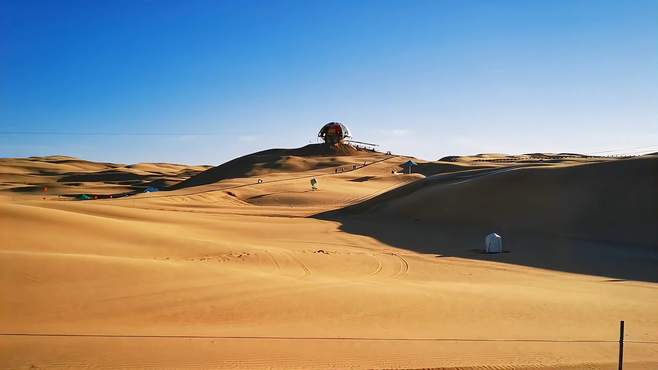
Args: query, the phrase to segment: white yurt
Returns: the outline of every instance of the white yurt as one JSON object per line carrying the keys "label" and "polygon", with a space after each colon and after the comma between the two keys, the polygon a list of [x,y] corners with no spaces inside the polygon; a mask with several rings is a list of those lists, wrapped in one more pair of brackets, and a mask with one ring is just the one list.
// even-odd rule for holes
{"label": "white yurt", "polygon": [[499,235],[495,233],[490,233],[492,234],[487,235],[485,239],[485,253],[502,253],[503,249],[502,248],[502,237]]}

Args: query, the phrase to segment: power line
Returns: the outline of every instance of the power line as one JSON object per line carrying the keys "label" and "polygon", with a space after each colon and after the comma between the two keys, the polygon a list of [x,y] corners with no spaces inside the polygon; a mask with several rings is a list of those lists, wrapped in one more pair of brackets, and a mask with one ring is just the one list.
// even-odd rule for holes
{"label": "power line", "polygon": [[[0,135],[15,136],[26,136],[30,135],[41,136],[210,136],[233,135],[238,133],[236,132],[222,132],[190,133],[180,132],[174,133],[152,132],[76,132],[54,131],[47,132],[47,131],[32,132],[28,131],[2,131]],[[239,133],[245,135],[248,133]]]}
{"label": "power line", "polygon": [[[311,340],[334,341],[424,341],[447,342],[525,342],[548,343],[617,343],[619,340],[598,340],[576,339],[543,339],[521,338],[430,338],[426,337],[412,338],[399,338],[394,337],[390,338],[380,337],[311,337],[275,336],[223,336],[201,335],[133,335],[111,334],[91,334],[71,333],[67,334],[59,333],[0,333],[0,336],[43,337],[75,337],[88,338],[147,339],[241,339],[264,340]],[[625,340],[626,343],[650,344],[658,344],[658,341],[641,341]]]}

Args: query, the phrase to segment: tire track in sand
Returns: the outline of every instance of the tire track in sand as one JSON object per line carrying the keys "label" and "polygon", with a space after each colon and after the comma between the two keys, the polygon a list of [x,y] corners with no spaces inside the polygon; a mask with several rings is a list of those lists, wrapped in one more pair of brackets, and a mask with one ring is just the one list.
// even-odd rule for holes
{"label": "tire track in sand", "polygon": [[281,267],[279,263],[276,259],[273,254],[265,249],[262,249],[262,252],[268,256],[272,263],[274,268],[273,267],[273,272],[282,270],[281,269]]}
{"label": "tire track in sand", "polygon": [[[301,279],[311,275],[311,271],[307,264],[306,264],[300,259],[291,252],[284,250],[278,250],[279,253],[284,256],[302,269],[303,273],[299,278]],[[273,253],[267,250],[263,249],[261,251],[268,256],[273,266],[273,272],[277,272],[282,275],[282,264]]]}
{"label": "tire track in sand", "polygon": [[[388,270],[386,265],[390,265],[380,257],[387,256],[393,256],[398,260],[399,268],[393,274],[387,277],[394,278],[408,273],[410,267],[408,261],[398,253],[385,251],[379,252],[367,247],[352,243],[337,243],[318,241],[292,240],[279,240],[281,241],[308,244],[316,244],[325,245],[346,247],[350,249],[355,249],[362,251],[375,252],[373,253],[361,253],[359,254],[374,259],[377,265],[373,271],[364,274],[362,277],[368,279],[380,275],[384,270]],[[295,256],[290,256],[291,260]]]}
{"label": "tire track in sand", "polygon": [[303,274],[297,278],[302,279],[303,279],[311,275],[311,271],[307,264],[304,263],[299,257],[295,256],[293,252],[288,251],[284,250],[280,250],[280,252],[291,260],[303,270]]}
{"label": "tire track in sand", "polygon": [[400,268],[396,273],[391,276],[393,278],[397,278],[408,273],[409,269],[409,264],[407,260],[404,257],[397,253],[390,253],[390,255],[396,256],[400,263]]}
{"label": "tire track in sand", "polygon": [[376,256],[377,255],[372,255],[368,254],[368,256],[374,258],[378,265],[376,269],[372,272],[366,275],[369,277],[372,277],[377,275],[380,274],[383,269],[383,265],[381,259]]}

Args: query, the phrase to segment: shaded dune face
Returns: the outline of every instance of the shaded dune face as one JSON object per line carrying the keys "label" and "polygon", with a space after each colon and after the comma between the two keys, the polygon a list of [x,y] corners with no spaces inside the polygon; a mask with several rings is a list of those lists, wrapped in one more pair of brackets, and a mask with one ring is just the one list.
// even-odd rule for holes
{"label": "shaded dune face", "polygon": [[534,231],[549,234],[559,234],[596,240],[654,245],[658,244],[658,157],[648,157],[635,159],[564,167],[543,167],[491,170],[472,177],[451,182],[441,182],[439,178],[429,177],[398,192],[395,197],[382,201],[373,198],[369,203],[376,206],[377,214],[435,224],[475,226],[496,230],[500,229]]}
{"label": "shaded dune face", "polygon": [[[335,212],[320,214],[320,218],[340,221],[344,231],[376,238],[384,243],[423,252],[434,252],[450,256],[478,259],[492,259],[480,253],[484,236],[492,232],[503,234],[503,244],[511,253],[495,258],[500,261],[550,269],[639,280],[658,281],[658,157],[648,156],[639,158],[566,166],[532,166],[492,168],[432,176],[400,187],[366,201]],[[366,219],[376,219],[386,227],[376,227]]]}

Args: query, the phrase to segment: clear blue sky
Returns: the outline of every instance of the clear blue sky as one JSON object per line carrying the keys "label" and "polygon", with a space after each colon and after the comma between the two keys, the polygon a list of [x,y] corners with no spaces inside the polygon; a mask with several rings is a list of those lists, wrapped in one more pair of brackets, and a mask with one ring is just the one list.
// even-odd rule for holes
{"label": "clear blue sky", "polygon": [[122,162],[161,161],[216,164],[242,154],[274,147],[298,147],[310,142],[324,122],[337,120],[348,123],[356,139],[380,143],[385,150],[432,159],[451,154],[551,151],[590,152],[658,145],[658,1],[555,0],[517,1],[488,0],[374,1],[51,1],[0,0],[0,157],[63,154],[98,160]]}

